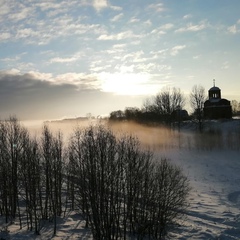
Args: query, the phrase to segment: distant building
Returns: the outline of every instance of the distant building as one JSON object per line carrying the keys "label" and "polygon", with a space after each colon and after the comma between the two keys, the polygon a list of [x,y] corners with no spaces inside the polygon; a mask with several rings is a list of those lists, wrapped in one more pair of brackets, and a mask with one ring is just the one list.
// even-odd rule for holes
{"label": "distant building", "polygon": [[232,118],[232,108],[230,103],[231,102],[226,99],[221,98],[221,89],[215,86],[215,79],[214,81],[214,85],[213,87],[209,89],[208,94],[209,99],[204,103],[204,117],[208,119],[228,119]]}
{"label": "distant building", "polygon": [[175,121],[183,120],[187,120],[189,117],[189,115],[187,111],[186,110],[178,109],[176,110],[174,110],[171,115]]}

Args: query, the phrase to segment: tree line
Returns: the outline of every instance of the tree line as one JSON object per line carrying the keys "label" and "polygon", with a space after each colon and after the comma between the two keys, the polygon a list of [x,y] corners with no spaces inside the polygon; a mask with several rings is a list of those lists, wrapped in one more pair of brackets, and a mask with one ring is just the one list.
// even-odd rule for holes
{"label": "tree line", "polygon": [[186,110],[184,110],[185,98],[183,94],[180,89],[175,88],[171,89],[170,88],[166,88],[155,96],[151,98],[146,99],[143,105],[142,109],[137,108],[133,107],[131,108],[127,108],[123,111],[120,110],[111,112],[110,115],[110,120],[133,120],[141,122],[147,122],[151,121],[156,122],[161,122],[169,126],[173,121],[180,121],[188,118],[188,114]]}
{"label": "tree line", "polygon": [[39,138],[31,137],[27,129],[21,125],[15,117],[0,122],[0,214],[8,225],[18,221],[20,228],[26,227],[36,234],[41,234],[41,230],[44,224],[49,221],[53,222],[53,234],[57,233],[57,219],[64,216],[67,211],[75,211],[80,213],[86,221],[86,227],[90,228],[94,239],[127,239],[133,236],[137,239],[162,239],[173,226],[183,217],[188,206],[187,197],[190,189],[188,180],[180,168],[169,163],[168,159],[155,159],[152,152],[148,150],[143,150],[137,138],[131,135],[114,135],[111,130],[101,125],[95,127],[91,126],[82,129],[78,128],[74,130],[67,144],[63,141],[62,132],[54,133],[45,125]]}
{"label": "tree line", "polygon": [[[154,96],[145,100],[141,109],[136,107],[127,107],[124,111],[120,110],[114,111],[110,113],[109,121],[115,121],[130,120],[139,122],[144,123],[153,123],[151,122],[160,123],[169,126],[176,126],[180,129],[181,123],[185,120],[191,120],[196,123],[197,128],[201,131],[203,130],[204,116],[204,103],[207,99],[206,92],[204,87],[200,85],[194,85],[189,95],[189,104],[191,108],[191,112],[189,115],[185,108],[187,99],[184,95],[179,88],[165,88]],[[240,115],[240,102],[234,100],[231,101],[233,117],[234,116]]]}

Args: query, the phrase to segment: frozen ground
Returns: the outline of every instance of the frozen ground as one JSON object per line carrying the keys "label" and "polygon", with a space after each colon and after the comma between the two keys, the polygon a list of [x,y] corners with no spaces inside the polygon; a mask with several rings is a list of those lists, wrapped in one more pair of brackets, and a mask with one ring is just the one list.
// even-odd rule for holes
{"label": "frozen ground", "polygon": [[[192,189],[189,198],[190,206],[185,220],[181,222],[178,229],[170,232],[168,239],[192,239],[205,240],[209,239],[222,240],[227,240],[240,239],[240,151],[222,147],[212,147],[208,149],[195,148],[190,144],[193,140],[187,137],[190,133],[188,131],[182,141],[180,146],[173,144],[158,149],[155,145],[155,153],[157,157],[166,157],[172,162],[180,166],[189,178]],[[40,236],[36,236],[25,229],[19,231],[19,227],[13,224],[8,227],[9,233],[0,232],[0,237],[6,237],[6,239],[53,239],[57,240],[64,239],[91,239],[91,235],[89,231],[84,228],[84,222],[78,214],[74,212],[70,212],[59,220],[57,235],[52,238],[52,223],[45,223]],[[145,135],[140,136],[140,140],[144,140],[149,143],[154,142],[159,136],[158,130],[149,129],[145,131],[142,127],[139,131]],[[224,133],[232,131],[240,133],[240,128],[239,121],[218,124],[218,128],[222,129]],[[171,142],[166,136],[166,141]]]}

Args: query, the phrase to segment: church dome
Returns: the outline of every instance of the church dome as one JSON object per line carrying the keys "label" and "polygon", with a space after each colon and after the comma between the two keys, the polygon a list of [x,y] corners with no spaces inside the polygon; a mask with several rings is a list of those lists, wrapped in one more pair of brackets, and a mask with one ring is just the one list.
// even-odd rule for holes
{"label": "church dome", "polygon": [[209,91],[220,91],[220,88],[219,88],[215,86],[211,88],[210,87]]}

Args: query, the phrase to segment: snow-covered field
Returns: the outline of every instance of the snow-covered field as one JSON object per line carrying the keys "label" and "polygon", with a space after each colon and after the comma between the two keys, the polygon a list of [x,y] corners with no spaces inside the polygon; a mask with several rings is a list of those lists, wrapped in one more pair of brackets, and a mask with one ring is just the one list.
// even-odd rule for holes
{"label": "snow-covered field", "polygon": [[192,190],[189,197],[190,205],[186,220],[179,226],[179,232],[171,233],[168,239],[240,239],[240,160],[239,151],[219,150],[211,151],[183,150],[167,152],[166,156],[170,158],[172,162],[182,167],[185,173],[189,177]]}
{"label": "snow-covered field", "polygon": [[[190,205],[186,218],[179,224],[179,228],[169,233],[168,239],[204,239],[227,240],[240,239],[240,147],[236,137],[240,136],[240,120],[220,122],[211,123],[211,130],[207,135],[201,136],[195,135],[192,129],[184,128],[179,136],[178,134],[172,136],[168,131],[163,134],[162,130],[156,128],[130,127],[131,132],[139,135],[139,140],[153,149],[157,158],[165,157],[175,164],[181,166],[184,172],[189,178],[192,189],[189,198]],[[9,234],[4,231],[0,233],[0,239],[4,237],[7,239],[74,239],[91,239],[90,231],[84,228],[84,222],[79,214],[72,212],[68,212],[62,218],[58,219],[58,226],[57,235],[52,238],[52,223],[45,223],[40,236],[36,236],[25,229],[19,230],[19,226],[13,224],[8,227]],[[128,126],[123,126],[120,130],[125,131],[129,130]],[[230,144],[228,144],[229,139],[235,143],[232,149]],[[195,145],[201,137],[201,145]]]}

